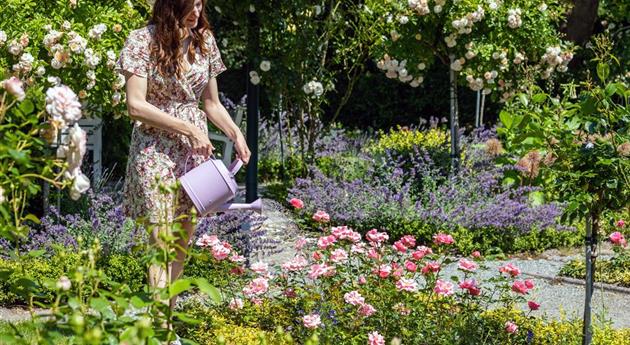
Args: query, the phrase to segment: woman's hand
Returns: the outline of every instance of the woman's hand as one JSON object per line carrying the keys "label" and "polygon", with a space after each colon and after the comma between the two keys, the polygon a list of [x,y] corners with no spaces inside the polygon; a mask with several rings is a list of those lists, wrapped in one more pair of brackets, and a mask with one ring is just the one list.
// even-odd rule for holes
{"label": "woman's hand", "polygon": [[193,153],[193,154],[202,155],[208,158],[213,152],[214,148],[210,141],[208,137],[204,132],[194,125],[190,125],[190,133],[188,137],[190,141]]}
{"label": "woman's hand", "polygon": [[244,164],[247,164],[250,158],[251,154],[243,135],[239,133],[235,142],[235,148],[237,152],[237,158],[238,158],[242,160]]}

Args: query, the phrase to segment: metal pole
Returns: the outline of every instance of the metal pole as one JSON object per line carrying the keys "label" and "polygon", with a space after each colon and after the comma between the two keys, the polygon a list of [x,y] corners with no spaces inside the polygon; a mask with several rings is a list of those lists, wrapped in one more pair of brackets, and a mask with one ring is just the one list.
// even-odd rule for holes
{"label": "metal pole", "polygon": [[584,310],[583,323],[583,345],[590,345],[592,341],[591,313],[592,309],[591,303],[593,291],[593,284],[595,268],[595,247],[596,241],[595,234],[593,232],[593,221],[590,211],[586,218],[585,256],[586,262],[586,269],[585,286],[586,286]]}
{"label": "metal pole", "polygon": [[479,114],[479,126],[482,126],[483,124],[483,117],[485,105],[485,100],[486,94],[482,92],[480,109]]}
{"label": "metal pole", "polygon": [[251,152],[250,160],[247,166],[246,185],[246,202],[250,203],[258,198],[258,163],[258,147],[259,113],[259,86],[252,84],[248,72],[255,69],[255,58],[259,49],[259,23],[256,13],[248,12],[248,48],[249,58],[247,75],[247,142]]}
{"label": "metal pole", "polygon": [[[451,155],[452,173],[456,173],[459,168],[459,142],[458,133],[459,135],[458,119],[456,79],[455,71],[449,67],[450,85],[450,116],[451,138]],[[449,56],[451,65],[456,57],[452,54]]]}
{"label": "metal pole", "polygon": [[475,120],[475,127],[479,127],[480,125],[480,117],[479,119],[480,111],[480,105],[481,91],[477,91],[476,103]]}
{"label": "metal pole", "polygon": [[285,174],[284,157],[283,132],[282,134],[283,129],[282,122],[282,96],[280,96],[279,105],[277,110],[278,112],[278,126],[279,134],[280,150],[281,160],[280,173],[282,180],[285,180],[286,176]]}

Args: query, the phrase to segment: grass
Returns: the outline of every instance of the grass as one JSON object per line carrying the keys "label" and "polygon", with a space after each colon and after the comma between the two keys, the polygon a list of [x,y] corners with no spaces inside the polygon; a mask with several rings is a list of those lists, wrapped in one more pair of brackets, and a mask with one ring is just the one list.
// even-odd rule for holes
{"label": "grass", "polygon": [[[23,344],[37,344],[37,332],[36,327],[43,328],[43,324],[38,323],[36,324],[26,321],[16,323],[0,322],[0,344],[16,344],[14,345]],[[67,345],[72,344],[71,339],[67,337],[61,337],[53,342],[54,345]]]}

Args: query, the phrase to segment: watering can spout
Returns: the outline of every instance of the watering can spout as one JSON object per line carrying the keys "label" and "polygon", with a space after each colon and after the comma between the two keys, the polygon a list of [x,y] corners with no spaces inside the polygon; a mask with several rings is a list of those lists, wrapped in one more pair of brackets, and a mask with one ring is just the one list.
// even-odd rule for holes
{"label": "watering can spout", "polygon": [[236,210],[252,210],[260,214],[262,213],[262,202],[260,198],[249,204],[245,203],[226,203],[222,205],[215,211],[220,212]]}

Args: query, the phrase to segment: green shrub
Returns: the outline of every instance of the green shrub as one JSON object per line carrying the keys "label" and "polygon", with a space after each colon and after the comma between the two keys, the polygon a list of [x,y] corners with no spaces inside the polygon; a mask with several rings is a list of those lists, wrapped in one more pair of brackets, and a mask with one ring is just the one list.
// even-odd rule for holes
{"label": "green shrub", "polygon": [[107,257],[102,258],[98,265],[104,270],[104,272],[112,281],[127,284],[132,291],[139,291],[146,282],[147,274],[147,268],[141,263],[139,259],[133,256],[120,254],[114,254]]}
{"label": "green shrub", "polygon": [[[626,256],[626,258],[621,260],[597,260],[595,268],[596,268],[595,279],[596,281],[628,287],[630,287],[630,257]],[[584,261],[579,260],[572,260],[563,266],[559,274],[563,276],[580,279],[584,279],[586,270]]]}

